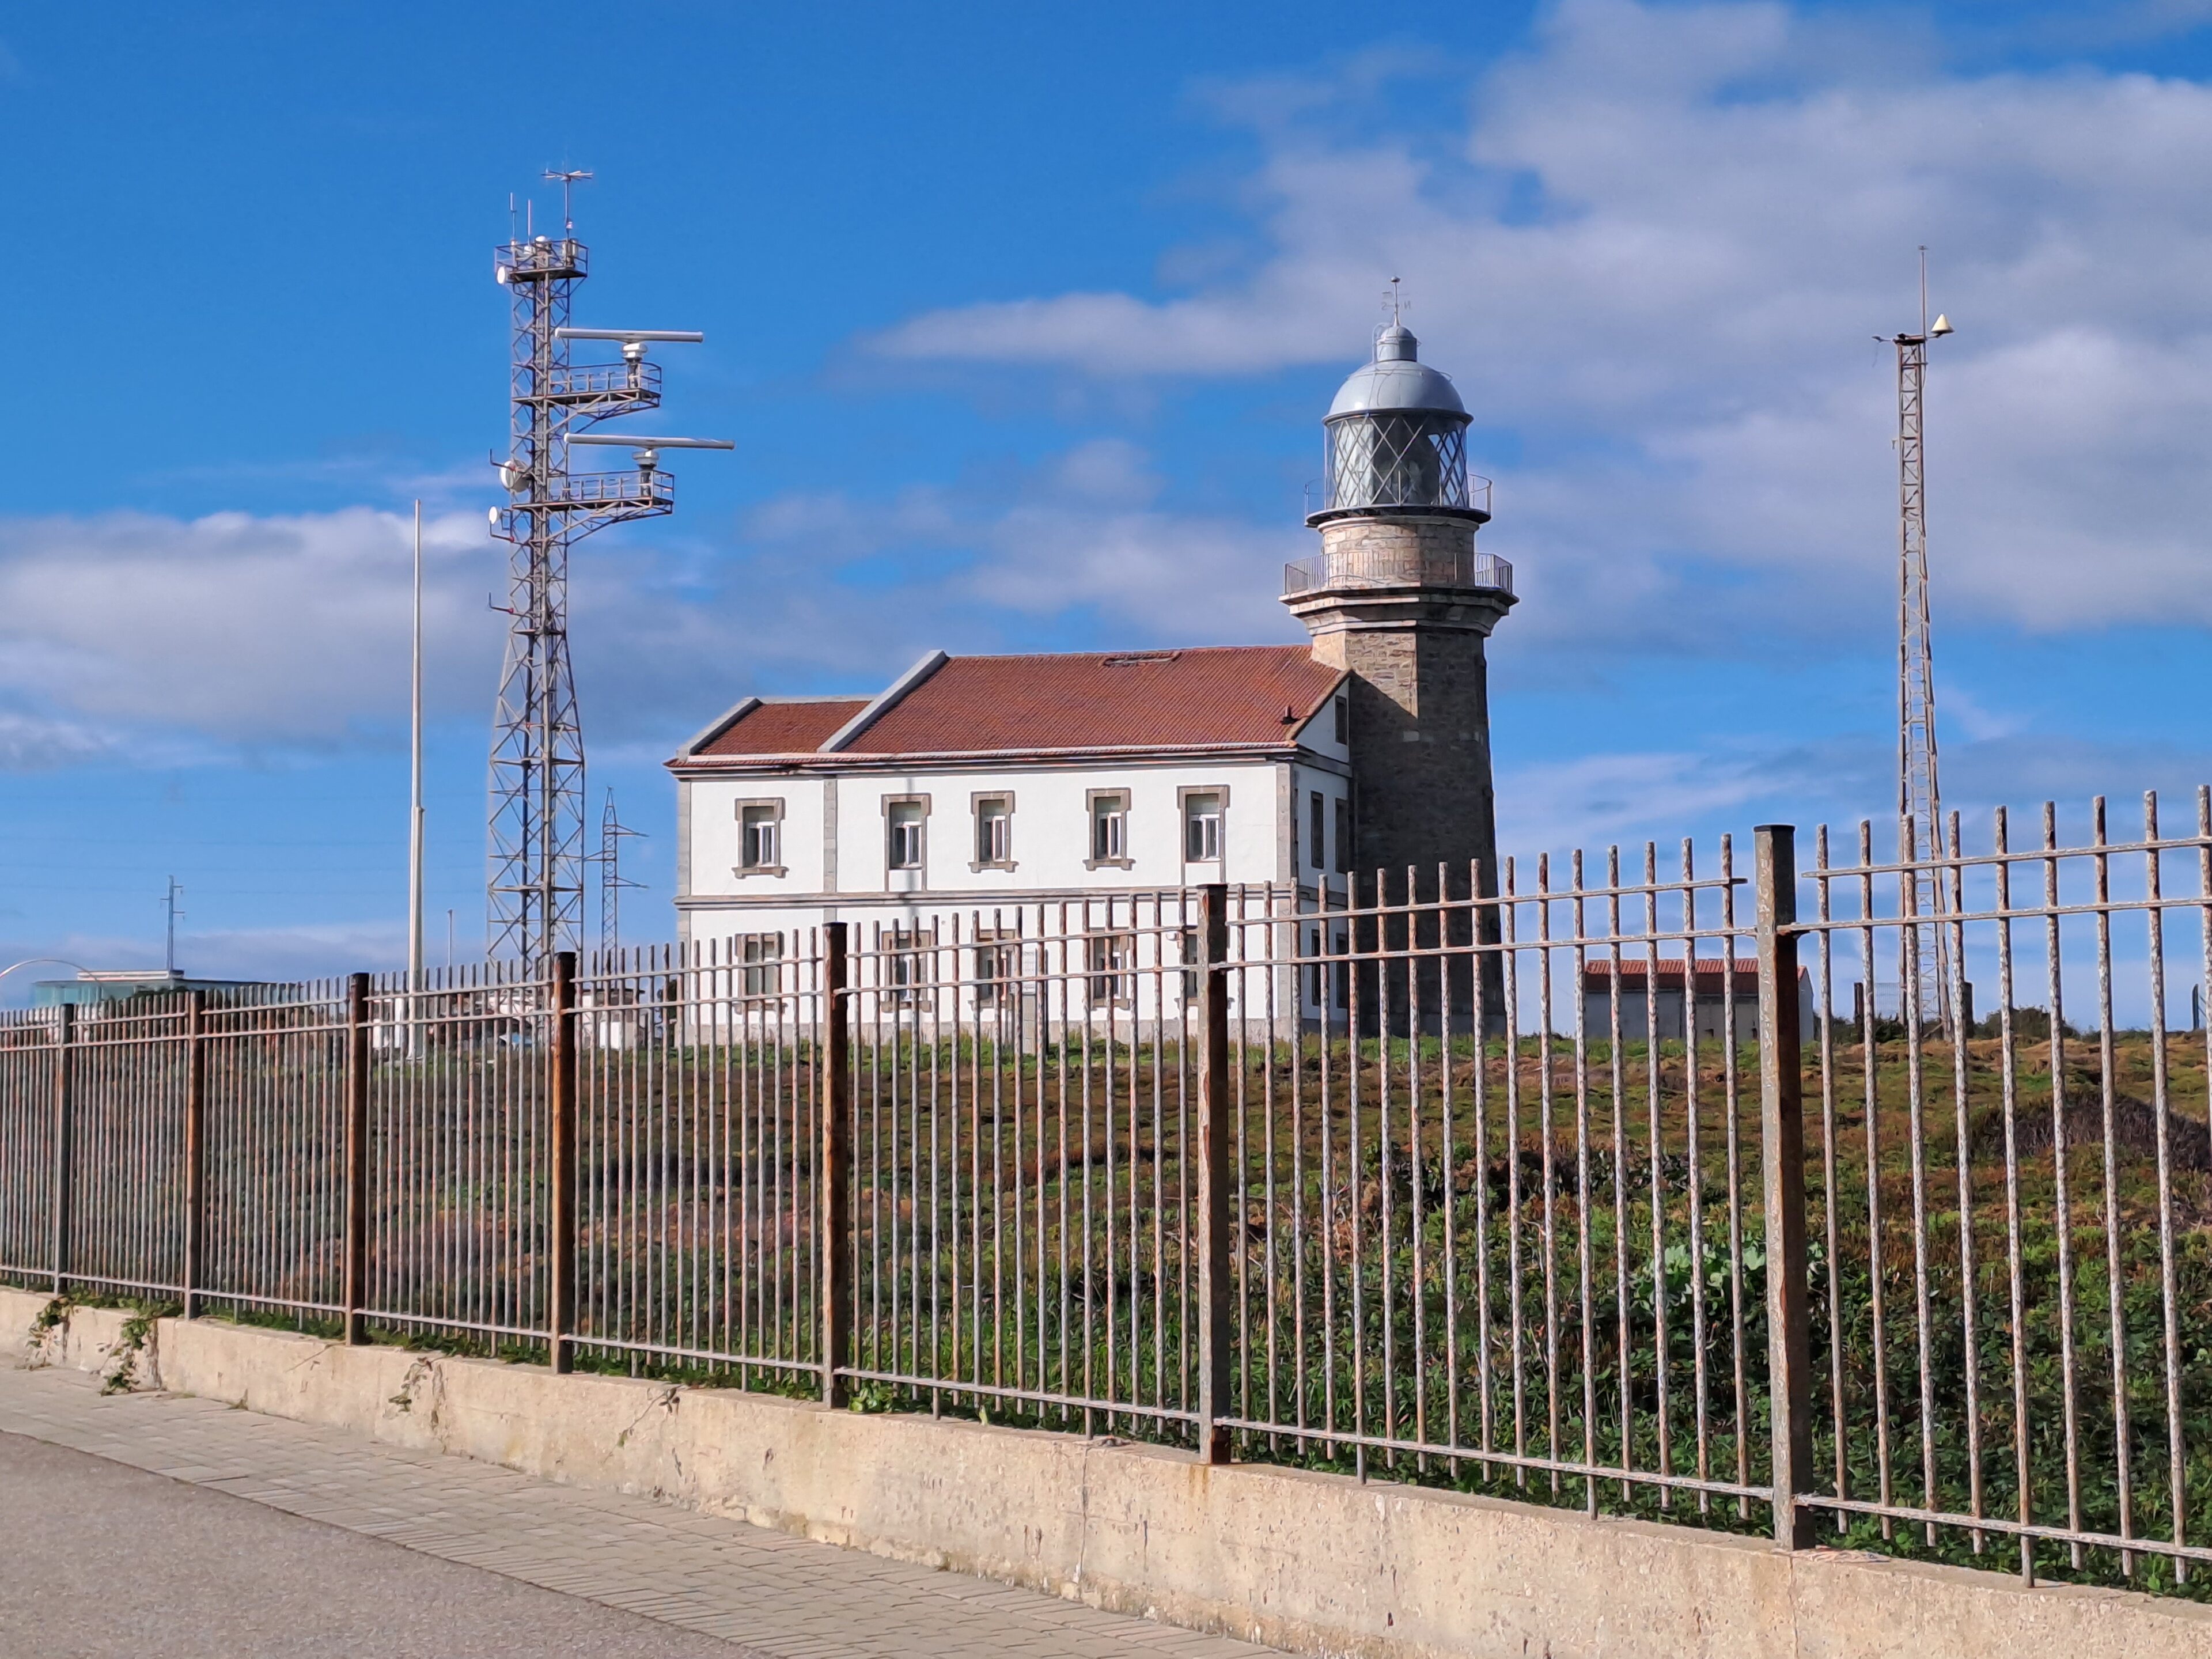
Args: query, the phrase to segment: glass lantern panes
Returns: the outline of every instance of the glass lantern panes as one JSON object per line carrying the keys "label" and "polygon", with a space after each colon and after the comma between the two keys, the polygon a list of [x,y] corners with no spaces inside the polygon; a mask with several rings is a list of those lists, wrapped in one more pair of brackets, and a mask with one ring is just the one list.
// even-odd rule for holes
{"label": "glass lantern panes", "polygon": [[1328,423],[1328,510],[1376,507],[1435,507],[1465,508],[1468,504],[1464,447],[1464,418],[1443,413],[1413,412],[1360,415],[1339,418]]}

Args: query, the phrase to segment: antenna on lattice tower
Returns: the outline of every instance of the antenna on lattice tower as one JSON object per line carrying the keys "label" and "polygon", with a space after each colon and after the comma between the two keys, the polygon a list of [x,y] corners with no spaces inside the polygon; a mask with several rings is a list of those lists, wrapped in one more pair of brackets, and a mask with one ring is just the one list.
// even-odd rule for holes
{"label": "antenna on lattice tower", "polygon": [[[488,949],[494,957],[520,958],[542,969],[556,951],[576,948],[584,921],[584,750],[568,643],[568,560],[572,544],[609,525],[672,512],[675,479],[658,465],[661,448],[733,447],[727,441],[587,434],[580,428],[659,407],[662,374],[647,355],[650,342],[699,342],[699,332],[571,329],[574,288],[587,276],[587,250],[572,237],[530,234],[499,248],[495,277],[511,295],[510,453],[497,469],[510,501],[489,513],[492,535],[510,544],[507,637],[490,749],[488,823]],[[629,446],[638,452],[631,471],[571,474],[568,453],[574,443]],[[620,342],[620,362],[575,366],[569,362],[570,343],[576,339]],[[590,175],[580,170],[567,174],[566,185]]]}
{"label": "antenna on lattice tower", "polygon": [[542,175],[546,181],[558,181],[562,186],[562,213],[564,231],[573,232],[572,190],[574,183],[592,181],[595,174],[589,169],[549,169]]}
{"label": "antenna on lattice tower", "polygon": [[623,825],[617,817],[612,788],[608,788],[602,816],[600,850],[597,856],[599,887],[599,945],[603,952],[613,952],[620,948],[619,896],[623,889],[642,889],[647,884],[621,876],[619,866],[619,844],[623,837],[643,836],[645,833]]}
{"label": "antenna on lattice tower", "polygon": [[[1948,852],[1941,802],[1926,539],[1923,424],[1927,349],[1929,341],[1954,331],[1945,316],[1927,320],[1926,248],[1920,252],[1920,331],[1890,337],[1898,352],[1899,425],[1897,441],[1900,489],[1898,687],[1898,795],[1901,854],[1907,849],[1919,860],[1936,860]],[[1900,963],[1901,992],[1920,1021],[1948,1030],[1951,1020],[1950,944],[1944,923],[1905,929]],[[1940,919],[1948,908],[1947,885],[1934,868],[1923,865],[1914,872],[1911,895],[1916,915]]]}

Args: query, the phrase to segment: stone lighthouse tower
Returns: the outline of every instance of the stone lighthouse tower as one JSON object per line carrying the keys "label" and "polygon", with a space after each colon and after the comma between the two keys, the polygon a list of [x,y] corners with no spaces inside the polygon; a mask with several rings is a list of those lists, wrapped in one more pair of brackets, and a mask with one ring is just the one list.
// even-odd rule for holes
{"label": "stone lighthouse tower", "polygon": [[1432,897],[1438,865],[1447,866],[1452,896],[1465,896],[1470,859],[1481,860],[1485,890],[1495,892],[1496,832],[1486,690],[1486,638],[1514,602],[1510,565],[1476,550],[1477,529],[1489,520],[1487,481],[1469,482],[1464,455],[1468,413],[1449,377],[1419,361],[1416,337],[1395,321],[1377,336],[1372,361],[1346,379],[1327,414],[1324,499],[1307,521],[1321,533],[1321,553],[1288,568],[1283,601],[1310,629],[1316,659],[1350,672],[1356,866],[1362,899],[1371,898],[1375,872],[1384,871],[1395,899],[1410,867],[1419,871],[1421,896]]}

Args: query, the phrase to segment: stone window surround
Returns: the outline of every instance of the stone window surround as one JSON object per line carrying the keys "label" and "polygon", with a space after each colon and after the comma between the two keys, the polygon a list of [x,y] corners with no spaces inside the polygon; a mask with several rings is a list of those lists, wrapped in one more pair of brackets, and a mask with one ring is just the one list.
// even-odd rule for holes
{"label": "stone window surround", "polygon": [[[732,876],[740,879],[757,877],[781,878],[787,874],[787,865],[784,862],[786,801],[784,797],[739,798],[733,802],[733,815],[739,832],[739,862],[732,867]],[[775,825],[777,862],[773,865],[747,865],[744,861],[745,813],[749,808],[770,808]]]}
{"label": "stone window surround", "polygon": [[[1084,864],[1086,870],[1112,867],[1127,871],[1133,867],[1133,858],[1129,850],[1129,825],[1133,793],[1127,787],[1093,788],[1085,791],[1085,833],[1086,854]],[[1101,858],[1091,855],[1095,852],[1099,801],[1109,799],[1120,801],[1123,824],[1123,854],[1118,857]]]}
{"label": "stone window surround", "polygon": [[[1004,803],[1007,821],[1007,858],[1002,860],[985,860],[971,858],[969,866],[972,873],[988,870],[1012,871],[1018,868],[1018,861],[1012,858],[1012,821],[1016,807],[1015,793],[1011,788],[971,792],[970,825],[979,832],[982,809],[987,803]],[[971,842],[971,852],[979,850],[980,838]]]}
{"label": "stone window surround", "polygon": [[[1230,808],[1231,789],[1228,783],[1181,785],[1177,790],[1177,830],[1179,860],[1183,864],[1224,865],[1226,861],[1227,820]],[[1211,860],[1194,860],[1188,855],[1188,801],[1192,796],[1214,795],[1218,799],[1219,835],[1219,857]]]}
{"label": "stone window surround", "polygon": [[732,954],[738,959],[740,997],[781,995],[785,934],[779,931],[738,934],[732,939]]}
{"label": "stone window surround", "polygon": [[[925,793],[887,795],[881,798],[881,809],[884,824],[884,866],[887,878],[892,874],[910,873],[926,879],[928,863],[929,824],[932,809],[930,794]],[[893,808],[901,806],[919,806],[921,842],[919,862],[912,866],[895,866],[890,861],[890,830]]]}

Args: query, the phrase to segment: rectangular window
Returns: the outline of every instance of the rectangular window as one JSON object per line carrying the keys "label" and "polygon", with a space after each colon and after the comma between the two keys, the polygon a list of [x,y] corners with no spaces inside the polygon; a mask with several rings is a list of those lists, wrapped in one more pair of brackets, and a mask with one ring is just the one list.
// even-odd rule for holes
{"label": "rectangular window", "polygon": [[1310,855],[1311,866],[1317,870],[1327,869],[1325,832],[1326,820],[1326,798],[1321,791],[1310,792],[1309,802]]}
{"label": "rectangular window", "polygon": [[[1347,961],[1340,960],[1334,963],[1336,1006],[1340,1009],[1349,1009],[1351,963]],[[1338,931],[1335,936],[1334,952],[1340,958],[1348,956],[1349,939],[1346,932]]]}
{"label": "rectangular window", "polygon": [[1012,796],[976,796],[975,805],[975,865],[985,867],[1012,867],[1011,844]]}
{"label": "rectangular window", "polygon": [[1090,1006],[1096,1008],[1111,1006],[1128,1006],[1133,1002],[1135,938],[1132,933],[1092,933],[1086,940],[1087,991]]}
{"label": "rectangular window", "polygon": [[781,992],[781,966],[783,951],[783,934],[778,933],[744,935],[739,940],[740,994],[746,998],[778,995]]}
{"label": "rectangular window", "polygon": [[1349,703],[1347,696],[1340,694],[1334,699],[1334,737],[1336,744],[1348,745],[1350,738]]}
{"label": "rectangular window", "polygon": [[924,839],[927,812],[926,805],[918,801],[894,801],[887,804],[887,868],[895,871],[921,871],[924,866],[925,848]]}
{"label": "rectangular window", "polygon": [[757,873],[782,874],[781,834],[783,801],[779,799],[743,800],[737,803],[739,836],[738,872],[741,874]]}
{"label": "rectangular window", "polygon": [[1123,792],[1093,792],[1091,797],[1090,862],[1093,864],[1124,864],[1129,863],[1127,836],[1128,796]]}
{"label": "rectangular window", "polygon": [[1020,946],[1015,936],[986,933],[979,935],[975,948],[975,1000],[978,1008],[1011,1006],[1018,998],[1020,970]]}
{"label": "rectangular window", "polygon": [[930,962],[934,936],[915,930],[892,928],[880,935],[882,951],[881,967],[884,1000],[896,1008],[915,1005],[931,981]]}
{"label": "rectangular window", "polygon": [[1218,861],[1222,856],[1222,797],[1216,792],[1188,793],[1184,798],[1184,855],[1187,861]]}
{"label": "rectangular window", "polygon": [[1335,867],[1339,873],[1348,873],[1353,867],[1353,844],[1352,805],[1347,798],[1339,798],[1335,804],[1336,853]]}
{"label": "rectangular window", "polygon": [[1321,961],[1321,935],[1318,928],[1305,929],[1308,955],[1312,958],[1307,965],[1305,1001],[1317,1007],[1324,1004],[1323,965]]}

